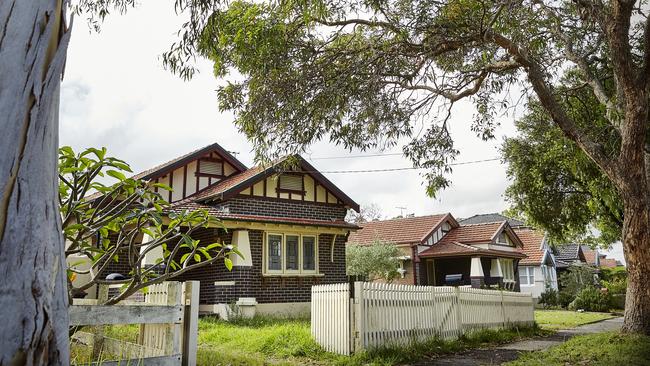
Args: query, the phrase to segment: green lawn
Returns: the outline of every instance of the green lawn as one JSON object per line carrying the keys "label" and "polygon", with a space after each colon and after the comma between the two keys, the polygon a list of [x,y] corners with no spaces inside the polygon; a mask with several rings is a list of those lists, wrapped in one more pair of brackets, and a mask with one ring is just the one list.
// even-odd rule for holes
{"label": "green lawn", "polygon": [[650,365],[650,337],[641,335],[626,335],[614,332],[577,336],[563,344],[544,351],[534,352],[523,355],[520,359],[506,364],[510,366],[533,366],[538,365],[542,366],[587,365],[600,366],[631,365]]}
{"label": "green lawn", "polygon": [[609,313],[585,312],[579,313],[579,312],[560,310],[535,310],[535,320],[540,327],[544,329],[553,329],[551,330],[571,328],[581,325],[615,317],[616,316]]}
{"label": "green lawn", "polygon": [[[261,317],[229,323],[206,317],[199,320],[199,347],[197,358],[198,366],[229,365],[235,366],[244,365],[326,365],[355,366],[370,365],[379,366],[398,365],[413,362],[425,357],[457,352],[467,349],[509,342],[549,332],[536,328],[524,328],[505,330],[484,330],[473,333],[456,341],[444,341],[436,339],[421,343],[405,346],[387,347],[357,354],[351,357],[341,356],[326,352],[311,338],[309,320],[297,319],[277,319]],[[125,340],[133,340],[137,338],[138,326],[105,326],[105,336]],[[78,356],[77,361],[85,358]]]}

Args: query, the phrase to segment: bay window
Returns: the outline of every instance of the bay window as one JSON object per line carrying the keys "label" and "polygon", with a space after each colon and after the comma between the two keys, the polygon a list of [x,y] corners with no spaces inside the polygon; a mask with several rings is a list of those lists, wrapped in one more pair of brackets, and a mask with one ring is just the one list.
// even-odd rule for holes
{"label": "bay window", "polygon": [[317,266],[318,259],[317,254],[317,235],[307,235],[283,233],[267,233],[264,248],[264,273],[272,275],[299,275],[316,274],[318,269]]}

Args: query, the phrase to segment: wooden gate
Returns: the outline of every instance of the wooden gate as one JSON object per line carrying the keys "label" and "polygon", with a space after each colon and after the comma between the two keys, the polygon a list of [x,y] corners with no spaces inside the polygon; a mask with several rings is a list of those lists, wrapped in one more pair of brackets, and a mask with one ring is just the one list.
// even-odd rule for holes
{"label": "wooden gate", "polygon": [[[106,366],[131,364],[138,365],[185,365],[192,366],[196,365],[196,360],[198,329],[199,281],[189,281],[184,283],[168,282],[150,286],[144,296],[144,302],[125,301],[115,305],[102,305],[90,304],[88,300],[76,301],[69,311],[71,326],[93,325],[140,324],[139,342],[125,347],[124,343],[103,337],[101,331],[93,335],[93,349],[105,347],[113,350],[122,359],[115,361],[102,361],[96,363]],[[108,288],[100,288],[100,299],[108,293]]]}

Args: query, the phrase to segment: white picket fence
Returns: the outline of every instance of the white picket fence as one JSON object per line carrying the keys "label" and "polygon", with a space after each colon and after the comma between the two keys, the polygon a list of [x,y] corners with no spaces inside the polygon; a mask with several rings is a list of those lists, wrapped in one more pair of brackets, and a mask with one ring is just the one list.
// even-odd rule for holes
{"label": "white picket fence", "polygon": [[518,324],[534,324],[533,300],[530,294],[458,287],[415,286],[361,282],[355,282],[352,293],[349,284],[318,285],[312,287],[311,330],[316,341],[329,351],[348,355],[358,350],[398,343],[402,344],[434,337],[455,338],[468,331],[484,328],[502,328]]}

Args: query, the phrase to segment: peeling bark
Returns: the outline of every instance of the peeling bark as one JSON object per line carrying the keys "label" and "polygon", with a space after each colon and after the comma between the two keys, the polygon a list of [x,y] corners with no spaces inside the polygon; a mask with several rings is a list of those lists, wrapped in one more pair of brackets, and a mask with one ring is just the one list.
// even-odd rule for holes
{"label": "peeling bark", "polygon": [[60,84],[70,33],[65,26],[66,0],[1,0],[0,5],[0,109],[0,268],[0,317],[3,327],[0,337],[0,365],[58,365],[69,364],[67,296],[64,248],[57,197],[58,192],[57,181],[58,116]]}

